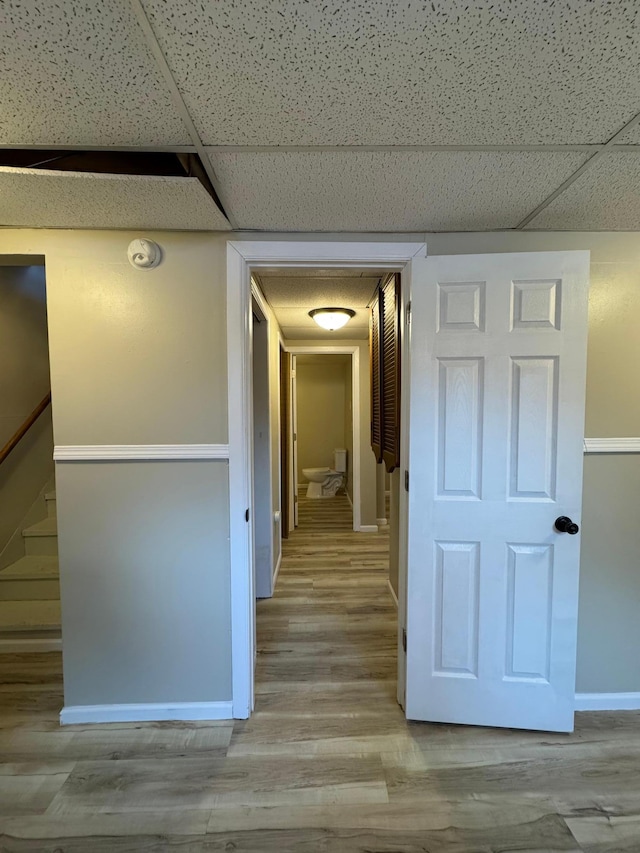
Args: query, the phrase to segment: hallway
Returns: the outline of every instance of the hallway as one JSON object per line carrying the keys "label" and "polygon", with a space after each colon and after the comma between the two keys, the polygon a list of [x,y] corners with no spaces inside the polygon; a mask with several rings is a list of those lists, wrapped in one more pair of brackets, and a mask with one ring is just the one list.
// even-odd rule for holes
{"label": "hallway", "polygon": [[[353,533],[351,509],[345,495],[326,500],[307,500],[302,494],[299,499],[299,526],[283,544],[283,558],[274,597],[257,603],[257,636],[256,709],[258,713],[272,711],[274,701],[280,713],[295,709],[296,714],[314,714],[316,732],[319,712],[341,718],[347,713],[379,718],[388,712],[395,719],[400,712],[396,700],[396,611],[388,586],[388,535]],[[355,731],[360,725],[357,715],[350,722]]]}
{"label": "hallway", "polygon": [[138,723],[58,727],[58,712],[62,703],[60,654],[0,655],[0,853],[98,853],[179,850],[186,853],[465,853],[580,851],[595,853],[640,851],[640,712],[578,714],[574,735],[408,723],[396,702],[395,610],[387,585],[387,534],[353,534],[346,498],[327,501],[300,501],[300,526],[284,545],[284,557],[274,599],[258,602],[258,656],[255,711],[250,720],[192,723]]}

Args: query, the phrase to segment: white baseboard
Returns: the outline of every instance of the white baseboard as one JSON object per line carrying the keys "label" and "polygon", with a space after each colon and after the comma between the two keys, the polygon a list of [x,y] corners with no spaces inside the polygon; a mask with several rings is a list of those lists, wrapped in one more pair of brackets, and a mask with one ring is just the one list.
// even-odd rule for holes
{"label": "white baseboard", "polygon": [[386,518],[377,518],[376,520],[378,527],[387,525],[388,521]]}
{"label": "white baseboard", "polygon": [[580,711],[636,710],[640,710],[640,692],[622,692],[618,693],[576,693],[575,700],[575,710]]}
{"label": "white baseboard", "polygon": [[22,639],[18,638],[4,639],[0,639],[0,654],[7,653],[32,653],[55,652],[62,651],[62,641],[59,636],[54,638],[26,638]]}
{"label": "white baseboard", "polygon": [[273,581],[272,585],[274,590],[276,585],[282,561],[282,544],[280,551],[276,564],[273,575]]}
{"label": "white baseboard", "polygon": [[359,532],[368,533],[377,533],[378,531],[378,526],[376,525],[360,525],[359,530]]}
{"label": "white baseboard", "polygon": [[160,703],[91,705],[81,706],[65,706],[60,713],[61,725],[85,723],[138,722],[173,721],[200,721],[233,719],[232,701],[202,702],[164,704]]}
{"label": "white baseboard", "polygon": [[396,608],[398,608],[398,599],[395,592],[393,588],[390,580],[388,580],[388,587]]}

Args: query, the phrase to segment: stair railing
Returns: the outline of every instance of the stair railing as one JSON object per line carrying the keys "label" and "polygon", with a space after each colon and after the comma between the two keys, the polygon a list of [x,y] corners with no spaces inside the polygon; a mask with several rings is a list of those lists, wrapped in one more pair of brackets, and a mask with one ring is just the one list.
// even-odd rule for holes
{"label": "stair railing", "polygon": [[0,466],[12,451],[35,423],[51,402],[51,390],[47,394],[0,451]]}

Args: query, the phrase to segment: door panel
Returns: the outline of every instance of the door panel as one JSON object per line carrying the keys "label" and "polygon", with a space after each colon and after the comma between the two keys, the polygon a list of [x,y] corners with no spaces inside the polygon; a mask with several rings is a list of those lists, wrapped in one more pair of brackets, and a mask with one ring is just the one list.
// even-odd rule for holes
{"label": "door panel", "polygon": [[573,720],[580,536],[557,533],[553,521],[564,514],[579,522],[581,500],[589,253],[580,252],[437,257],[414,261],[412,268],[412,311],[409,467],[411,472],[409,507],[406,711],[410,719],[555,730],[573,730]]}

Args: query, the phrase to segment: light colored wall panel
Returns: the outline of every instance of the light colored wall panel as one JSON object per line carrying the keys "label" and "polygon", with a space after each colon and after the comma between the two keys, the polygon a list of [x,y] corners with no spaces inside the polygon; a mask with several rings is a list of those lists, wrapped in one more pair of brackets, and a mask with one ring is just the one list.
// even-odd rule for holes
{"label": "light colored wall panel", "polygon": [[[121,232],[70,232],[53,241],[47,260],[50,339],[56,445],[225,443],[227,438],[227,395],[224,243],[218,238],[203,235]],[[165,252],[161,265],[153,270],[137,271],[128,262],[126,252],[130,240],[141,235],[157,240]]]}
{"label": "light colored wall panel", "polygon": [[[0,266],[0,446],[4,445],[48,392],[50,385],[46,301],[45,268],[41,266]],[[7,544],[25,515],[53,473],[53,443],[50,408],[48,409],[0,467],[0,553]]]}
{"label": "light colored wall panel", "polygon": [[352,370],[351,359],[349,359],[343,368],[344,372],[345,386],[345,409],[344,432],[345,441],[344,446],[347,450],[347,474],[346,491],[352,501],[353,499],[353,398],[352,400],[353,393]]}
{"label": "light colored wall panel", "polygon": [[577,691],[582,692],[638,692],[640,688],[640,618],[640,528],[638,524],[638,496],[640,492],[640,455],[624,455],[616,456],[586,455],[585,460],[582,529],[580,599],[578,632]]}
{"label": "light colored wall panel", "polygon": [[333,449],[346,447],[345,424],[347,411],[346,398],[346,386],[344,357],[328,355],[322,357],[323,361],[305,362],[303,356],[298,356],[296,372],[297,380],[297,389],[298,463],[297,482],[303,484],[307,482],[302,473],[303,468],[318,467],[333,467]]}
{"label": "light colored wall panel", "polygon": [[168,462],[70,463],[57,465],[57,479],[65,692],[65,705],[90,705],[130,703],[204,702],[231,699],[229,558],[226,543],[229,534],[228,465],[223,461]]}

